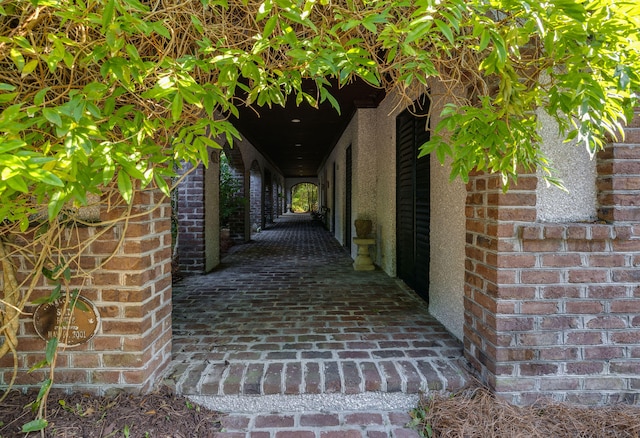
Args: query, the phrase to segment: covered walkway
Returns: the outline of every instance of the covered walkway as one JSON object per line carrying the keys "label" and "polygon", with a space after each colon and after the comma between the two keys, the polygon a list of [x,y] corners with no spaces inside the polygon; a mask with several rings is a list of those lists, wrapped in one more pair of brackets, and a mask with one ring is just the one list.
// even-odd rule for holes
{"label": "covered walkway", "polygon": [[173,360],[166,377],[179,393],[208,400],[214,408],[231,412],[282,412],[303,406],[304,411],[343,411],[348,401],[370,399],[363,402],[369,409],[400,410],[411,408],[421,390],[457,390],[466,383],[466,375],[457,363],[462,355],[462,345],[428,314],[426,303],[400,282],[380,271],[358,272],[353,270],[351,258],[331,235],[306,215],[286,214],[269,228],[256,235],[250,243],[234,247],[217,270],[207,275],[187,277],[174,285],[173,312]]}

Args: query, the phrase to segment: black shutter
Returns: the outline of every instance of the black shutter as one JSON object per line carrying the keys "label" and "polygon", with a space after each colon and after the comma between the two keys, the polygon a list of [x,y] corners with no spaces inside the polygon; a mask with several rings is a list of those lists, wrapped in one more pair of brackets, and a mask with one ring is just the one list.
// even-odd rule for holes
{"label": "black shutter", "polygon": [[351,248],[352,232],[352,182],[352,148],[350,144],[346,150],[346,162],[345,173],[346,177],[345,186],[345,220],[344,247]]}
{"label": "black shutter", "polygon": [[397,275],[426,300],[428,300],[430,240],[429,232],[430,222],[430,161],[428,156],[418,159],[419,147],[430,138],[426,127],[427,119],[424,115],[428,112],[428,101],[424,97],[411,108],[406,110],[396,118],[397,164],[397,203],[396,207],[397,265]]}

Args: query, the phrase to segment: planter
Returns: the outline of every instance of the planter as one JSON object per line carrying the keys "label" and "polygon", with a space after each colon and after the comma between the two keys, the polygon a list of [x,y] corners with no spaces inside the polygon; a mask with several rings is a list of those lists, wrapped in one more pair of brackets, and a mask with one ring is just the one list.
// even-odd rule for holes
{"label": "planter", "polygon": [[356,236],[361,239],[367,238],[370,234],[372,229],[372,221],[367,219],[356,219],[354,222],[356,230]]}

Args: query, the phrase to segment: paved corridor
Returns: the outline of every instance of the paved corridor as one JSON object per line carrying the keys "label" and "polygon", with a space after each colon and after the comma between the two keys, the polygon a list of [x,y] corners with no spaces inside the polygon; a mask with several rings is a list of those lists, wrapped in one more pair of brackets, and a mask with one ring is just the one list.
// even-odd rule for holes
{"label": "paved corridor", "polygon": [[381,272],[355,272],[350,257],[331,235],[306,215],[286,214],[256,236],[250,243],[234,247],[218,269],[208,275],[187,277],[174,285],[173,312],[173,359],[166,380],[176,386],[176,391],[229,414],[223,421],[226,432],[219,436],[240,437],[335,437],[418,436],[404,427],[421,391],[460,388],[466,382],[466,375],[457,364],[462,354],[462,345],[428,314],[426,303],[400,282]]}

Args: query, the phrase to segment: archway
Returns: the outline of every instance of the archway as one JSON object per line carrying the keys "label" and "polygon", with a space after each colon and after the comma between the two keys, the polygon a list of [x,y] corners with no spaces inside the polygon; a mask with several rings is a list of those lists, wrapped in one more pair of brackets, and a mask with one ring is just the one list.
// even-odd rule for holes
{"label": "archway", "polygon": [[317,184],[304,182],[294,185],[291,189],[291,211],[295,213],[312,212],[316,212],[318,209],[318,188]]}
{"label": "archway", "polygon": [[[221,226],[228,226],[230,237],[233,241],[239,242],[243,242],[249,239],[247,235],[245,226],[246,220],[247,200],[245,188],[245,169],[244,162],[241,151],[237,148],[232,148],[225,142],[221,161]],[[234,195],[229,197],[229,209],[224,210],[224,204],[227,195]],[[225,178],[226,184],[222,181]],[[226,193],[222,192],[225,189]]]}

